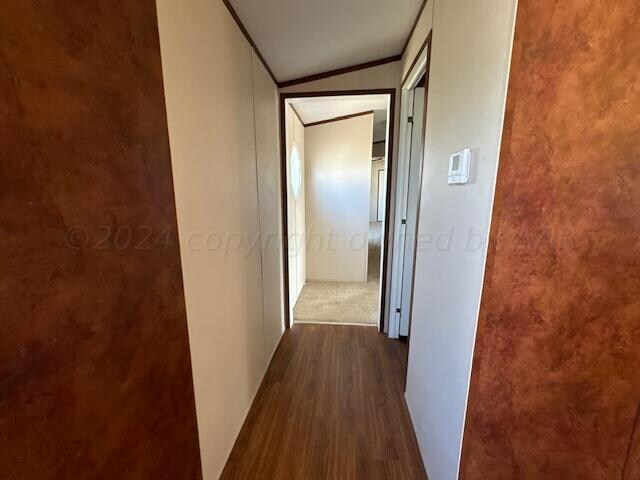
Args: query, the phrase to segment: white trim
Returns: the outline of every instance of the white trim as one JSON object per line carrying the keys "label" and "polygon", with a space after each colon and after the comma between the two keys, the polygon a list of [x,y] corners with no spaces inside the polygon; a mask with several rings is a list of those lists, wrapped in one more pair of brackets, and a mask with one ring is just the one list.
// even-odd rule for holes
{"label": "white trim", "polygon": [[427,56],[428,53],[426,48],[425,48],[418,59],[411,72],[408,76],[404,86],[403,85],[402,90],[413,90],[418,82],[422,77],[426,70]]}
{"label": "white trim", "polygon": [[[389,255],[388,249],[389,243],[386,237],[388,217],[390,217],[392,201],[391,192],[394,188],[388,188],[389,184],[389,179],[393,177],[392,173],[393,165],[389,169],[389,159],[393,149],[392,141],[390,142],[392,131],[392,123],[395,130],[395,104],[392,112],[391,105],[391,95],[387,93],[387,113],[385,139],[384,169],[386,173],[385,196],[384,206],[385,210],[381,227],[381,238],[379,268],[379,285],[378,298],[379,316],[383,321],[378,323],[378,331],[383,334],[386,327],[388,332],[388,323],[392,313],[389,305],[385,305],[383,311],[383,294],[390,298],[386,289],[391,289],[391,278],[385,278],[385,285],[382,281],[387,255]],[[387,205],[389,205],[389,212],[387,212]],[[397,96],[397,90],[395,95]]]}
{"label": "white trim", "polygon": [[404,231],[406,227],[402,222],[406,215],[409,175],[410,146],[411,138],[409,134],[410,125],[408,121],[409,112],[412,113],[413,103],[413,90],[426,70],[428,49],[424,49],[413,68],[409,74],[401,92],[400,120],[398,128],[400,133],[397,165],[396,188],[396,196],[394,222],[394,229],[391,278],[389,283],[391,292],[389,305],[388,330],[388,338],[399,338],[400,317],[396,310],[401,307],[402,273],[404,254]]}
{"label": "white trim", "polygon": [[342,322],[320,321],[296,321],[295,323],[296,325],[305,324],[333,325],[338,326],[358,326],[375,328],[379,328],[378,324],[355,323],[349,322]]}

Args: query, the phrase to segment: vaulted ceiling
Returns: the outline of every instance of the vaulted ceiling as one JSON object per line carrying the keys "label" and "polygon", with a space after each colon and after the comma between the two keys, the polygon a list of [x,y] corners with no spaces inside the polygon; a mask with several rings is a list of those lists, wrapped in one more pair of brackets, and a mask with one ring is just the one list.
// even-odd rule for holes
{"label": "vaulted ceiling", "polygon": [[292,105],[302,122],[306,125],[316,122],[324,121],[338,117],[347,116],[369,111],[374,111],[373,141],[383,141],[386,136],[387,113],[389,100],[387,95],[348,95],[333,97],[310,97],[289,99],[288,103]]}
{"label": "vaulted ceiling", "polygon": [[337,117],[371,111],[381,110],[386,111],[388,104],[388,100],[387,95],[345,95],[347,96],[316,97],[294,98],[288,101],[293,105],[301,120],[306,124],[322,121]]}
{"label": "vaulted ceiling", "polygon": [[235,11],[278,81],[280,82],[372,61],[401,54],[421,6],[423,0],[228,0]]}

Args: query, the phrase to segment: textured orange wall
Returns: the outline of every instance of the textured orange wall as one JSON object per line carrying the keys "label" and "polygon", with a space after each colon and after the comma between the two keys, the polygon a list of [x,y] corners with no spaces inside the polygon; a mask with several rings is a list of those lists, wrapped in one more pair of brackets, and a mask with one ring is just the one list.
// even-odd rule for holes
{"label": "textured orange wall", "polygon": [[636,0],[597,1],[593,0],[520,0],[488,259],[463,448],[461,479],[587,479],[640,478],[640,440],[634,431],[640,398],[640,32],[640,3]]}
{"label": "textured orange wall", "polygon": [[8,0],[0,8],[0,478],[7,480],[198,479],[201,471],[184,302],[155,7],[154,0],[76,0],[70,1]]}

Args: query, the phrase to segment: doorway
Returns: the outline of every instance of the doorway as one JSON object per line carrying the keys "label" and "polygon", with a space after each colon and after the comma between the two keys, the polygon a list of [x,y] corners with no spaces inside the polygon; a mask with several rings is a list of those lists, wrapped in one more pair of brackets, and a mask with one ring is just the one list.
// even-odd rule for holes
{"label": "doorway", "polygon": [[388,235],[389,191],[393,128],[395,89],[382,90],[282,94],[280,103],[282,158],[282,193],[284,245],[285,323],[287,328],[294,323],[324,323],[348,325],[371,325],[383,330],[385,287],[386,246]]}
{"label": "doorway", "polygon": [[393,260],[391,276],[391,289],[388,334],[390,338],[408,338],[410,333],[414,285],[415,262],[418,245],[418,226],[424,157],[428,78],[431,41],[429,35],[420,54],[405,77],[402,88],[399,157],[397,178],[396,203],[393,247]]}

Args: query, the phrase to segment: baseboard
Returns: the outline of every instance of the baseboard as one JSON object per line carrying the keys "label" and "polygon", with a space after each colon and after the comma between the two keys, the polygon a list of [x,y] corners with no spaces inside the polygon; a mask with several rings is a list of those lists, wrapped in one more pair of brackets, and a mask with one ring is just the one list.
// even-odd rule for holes
{"label": "baseboard", "polygon": [[324,325],[347,326],[354,326],[369,327],[373,327],[378,328],[377,324],[354,323],[346,322],[334,322],[312,321],[294,321],[293,324],[317,324]]}

